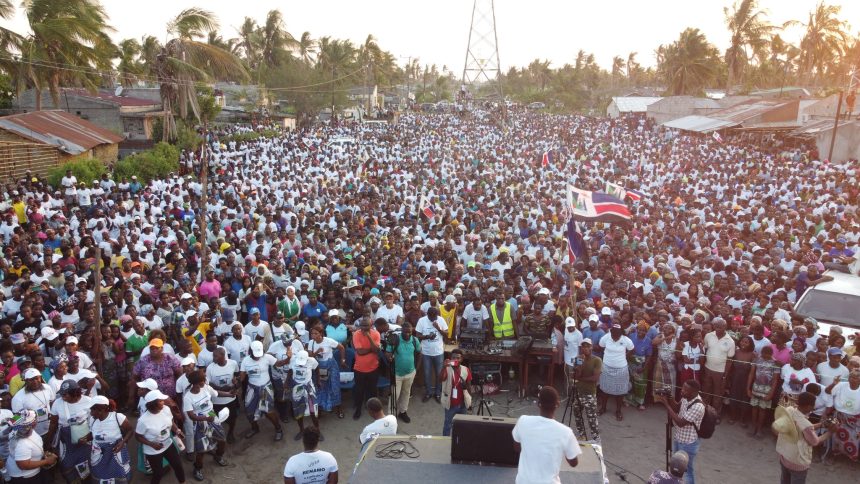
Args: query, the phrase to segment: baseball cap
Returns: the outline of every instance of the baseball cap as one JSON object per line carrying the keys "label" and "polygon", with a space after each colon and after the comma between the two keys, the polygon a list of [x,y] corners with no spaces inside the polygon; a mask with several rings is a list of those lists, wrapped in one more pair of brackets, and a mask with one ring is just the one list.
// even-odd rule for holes
{"label": "baseball cap", "polygon": [[339,316],[339,310],[335,309],[331,309],[330,311],[329,309],[328,316],[330,317],[335,316]]}
{"label": "baseball cap", "polygon": [[194,357],[190,355],[189,355],[184,358],[183,358],[181,362],[181,366],[185,366],[191,364],[195,364],[196,366],[196,361]]}
{"label": "baseball cap", "polygon": [[74,380],[64,380],[61,385],[57,393],[60,395],[64,395],[70,392],[81,389],[78,382]]}
{"label": "baseball cap", "polygon": [[98,405],[110,405],[110,402],[106,396],[101,395],[97,395],[97,396],[91,398],[90,402],[89,403],[89,407],[92,407]]}
{"label": "baseball cap", "polygon": [[252,355],[257,358],[262,357],[264,351],[262,342],[258,341],[253,341],[250,346],[250,350]]}
{"label": "baseball cap", "polygon": [[599,317],[595,314],[591,314],[588,319],[590,321],[599,321]]}
{"label": "baseball cap", "polygon": [[153,391],[157,390],[158,388],[157,382],[153,378],[148,378],[140,382],[137,382],[136,384],[138,388],[144,388]]}
{"label": "baseball cap", "polygon": [[547,288],[542,288],[536,293],[539,295],[550,295],[550,290]]}
{"label": "baseball cap", "polygon": [[593,343],[591,339],[589,338],[583,338],[583,339],[580,344],[580,346],[585,345],[593,345]]}
{"label": "baseball cap", "polygon": [[827,350],[827,355],[830,356],[843,356],[844,354],[843,350],[840,348],[836,347],[832,347]]}
{"label": "baseball cap", "polygon": [[13,344],[24,344],[26,341],[26,337],[22,334],[24,333],[15,333],[10,336],[10,339]]}
{"label": "baseball cap", "polygon": [[601,310],[601,314],[604,315],[610,316],[611,314],[611,310],[608,306],[604,306]]}
{"label": "baseball cap", "polygon": [[195,310],[189,310],[185,312],[184,315],[186,319],[197,316],[197,311]]}
{"label": "baseball cap", "polygon": [[144,399],[146,403],[149,403],[156,400],[164,400],[168,398],[165,394],[156,389],[151,391],[145,395]]}
{"label": "baseball cap", "polygon": [[569,317],[565,319],[565,327],[567,328],[572,327],[576,327],[576,323],[574,319],[575,318]]}
{"label": "baseball cap", "polygon": [[669,464],[669,470],[672,475],[678,477],[682,476],[686,472],[688,467],[689,459],[688,455],[684,450],[680,450],[672,454]]}
{"label": "baseball cap", "polygon": [[163,340],[159,338],[154,338],[149,342],[149,346],[151,347],[155,347],[162,348],[164,344]]}
{"label": "baseball cap", "polygon": [[66,344],[78,344],[78,338],[75,336],[70,336],[66,338],[65,343]]}
{"label": "baseball cap", "polygon": [[28,380],[36,377],[41,376],[41,374],[38,369],[32,368],[30,368],[25,371],[24,376],[24,380]]}
{"label": "baseball cap", "polygon": [[297,321],[294,326],[294,328],[299,336],[307,334],[306,325],[303,321]]}
{"label": "baseball cap", "polygon": [[180,296],[180,300],[185,300],[192,299],[192,295],[189,293],[184,293]]}
{"label": "baseball cap", "polygon": [[456,296],[450,294],[446,296],[444,300],[444,303],[456,303],[457,301]]}
{"label": "baseball cap", "polygon": [[60,334],[52,327],[46,326],[41,329],[41,335],[43,339],[54,341]]}
{"label": "baseball cap", "polygon": [[309,359],[309,355],[307,351],[303,350],[296,355],[296,364],[301,366],[306,364],[307,363]]}

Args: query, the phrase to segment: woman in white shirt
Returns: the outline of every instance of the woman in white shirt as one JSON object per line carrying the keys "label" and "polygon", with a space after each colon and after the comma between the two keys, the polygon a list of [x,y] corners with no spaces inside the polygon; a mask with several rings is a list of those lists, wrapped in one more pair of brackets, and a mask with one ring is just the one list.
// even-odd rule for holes
{"label": "woman in white shirt", "polygon": [[317,393],[314,377],[314,372],[319,365],[316,359],[310,358],[307,351],[301,350],[294,353],[291,347],[289,355],[289,367],[291,371],[290,385],[291,391],[293,413],[300,431],[296,434],[295,441],[301,440],[304,427],[304,416],[310,416],[315,427],[319,429]]}
{"label": "woman in white shirt", "polygon": [[623,421],[622,404],[623,397],[630,391],[630,379],[627,358],[634,348],[634,344],[627,336],[623,335],[621,326],[614,323],[610,329],[610,333],[605,335],[600,339],[599,344],[604,349],[603,366],[599,384],[602,391],[599,414],[605,413],[609,395],[612,396],[616,404],[615,416],[618,421]]}
{"label": "woman in white shirt", "polygon": [[[84,395],[82,390],[75,380],[65,380],[60,387],[57,399],[53,402],[50,412],[50,425],[46,440],[53,446],[57,448],[60,461],[60,471],[67,482],[76,482],[83,481],[89,474],[90,447],[86,440],[86,436],[90,433],[88,422],[90,403],[90,397]],[[54,445],[54,437],[58,433],[58,439]]]}
{"label": "woman in white shirt", "polygon": [[180,484],[186,483],[183,464],[177,448],[173,443],[173,434],[180,439],[184,439],[183,432],[174,424],[172,412],[165,406],[164,402],[168,397],[158,390],[151,390],[144,397],[146,411],[138,420],[136,426],[136,438],[142,446],[144,455],[153,473],[150,480],[150,484],[159,484],[163,471],[163,460],[167,460],[174,473],[177,480]]}
{"label": "woman in white shirt", "polygon": [[202,470],[203,464],[203,458],[206,453],[214,451],[215,459],[219,466],[226,466],[227,462],[224,458],[226,436],[221,423],[217,421],[217,416],[214,410],[213,398],[232,396],[230,393],[216,390],[207,384],[204,370],[196,370],[188,374],[189,389],[183,396],[183,411],[192,423],[195,457],[193,474],[195,479],[201,482],[204,478]]}
{"label": "woman in white shirt", "polygon": [[[325,336],[325,331],[320,323],[310,329],[310,340],[307,347],[309,355],[317,359],[319,365],[318,374],[319,378],[318,395],[318,404],[323,411],[330,412],[334,409],[339,419],[344,417],[341,406],[340,367],[346,367],[345,357],[346,353],[344,347],[333,339]],[[335,349],[340,360],[339,362],[335,360]]]}
{"label": "woman in white shirt", "polygon": [[26,409],[19,412],[19,418],[12,426],[9,445],[10,455],[7,464],[7,471],[12,483],[19,483],[46,484],[52,481],[51,477],[49,472],[43,472],[43,468],[53,466],[58,460],[57,456],[44,450],[42,438],[34,429],[37,422],[37,416],[35,411]]}
{"label": "woman in white shirt", "polygon": [[854,369],[849,374],[847,382],[840,382],[838,378],[825,390],[833,396],[833,408],[836,414],[838,429],[835,434],[840,437],[832,439],[834,451],[845,455],[856,462],[860,454],[858,447],[860,443],[860,370]]}
{"label": "woman in white shirt", "polygon": [[116,484],[127,484],[131,479],[132,474],[130,457],[127,444],[134,432],[132,425],[125,415],[112,410],[108,398],[100,395],[90,399],[90,416],[88,420],[90,429],[89,440],[92,444],[90,457],[91,476],[95,482],[107,481]]}

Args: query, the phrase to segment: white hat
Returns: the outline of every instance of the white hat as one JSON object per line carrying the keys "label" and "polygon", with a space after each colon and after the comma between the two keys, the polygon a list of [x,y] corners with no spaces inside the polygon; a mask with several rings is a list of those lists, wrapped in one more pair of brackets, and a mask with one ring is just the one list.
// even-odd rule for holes
{"label": "white hat", "polygon": [[189,293],[184,293],[180,296],[180,300],[183,300],[192,299],[192,295]]}
{"label": "white hat", "polygon": [[599,321],[599,317],[595,314],[591,314],[588,319],[590,321]]}
{"label": "white hat", "polygon": [[303,350],[297,353],[296,358],[296,364],[300,366],[306,365],[309,359],[309,355],[307,351]]}
{"label": "white hat", "polygon": [[330,317],[335,316],[339,316],[339,310],[335,309],[331,309],[330,311],[329,309],[328,316]]}
{"label": "white hat", "polygon": [[42,328],[41,329],[41,335],[43,339],[50,340],[55,340],[60,334],[52,327],[47,326]]}
{"label": "white hat", "polygon": [[586,344],[593,345],[591,338],[583,338],[583,339],[580,344],[581,345]]}
{"label": "white hat", "polygon": [[148,378],[140,382],[137,382],[136,384],[138,388],[144,388],[153,391],[158,390],[158,386],[156,381],[152,378]]}
{"label": "white hat", "polygon": [[569,317],[565,319],[565,326],[566,328],[573,327],[575,328],[576,327],[576,323],[574,319],[575,318]]}
{"label": "white hat", "polygon": [[65,343],[66,344],[78,344],[78,338],[75,336],[70,336],[66,338]]}
{"label": "white hat", "polygon": [[544,287],[539,290],[538,289],[537,295],[550,295],[550,291],[549,289]]}
{"label": "white hat", "polygon": [[144,399],[146,403],[149,403],[156,400],[164,400],[168,398],[165,394],[156,389],[151,391],[145,395]]}
{"label": "white hat", "polygon": [[24,373],[24,380],[26,380],[40,376],[41,376],[41,374],[38,369],[32,368],[28,368]]}
{"label": "white hat", "polygon": [[109,405],[110,403],[107,397],[102,395],[98,395],[96,396],[91,398],[91,399],[88,405],[90,407],[97,405]]}
{"label": "white hat", "polygon": [[262,357],[264,351],[262,342],[258,341],[253,341],[250,345],[250,350],[252,355],[257,358]]}
{"label": "white hat", "polygon": [[181,362],[181,366],[185,366],[191,364],[195,364],[196,366],[196,361],[194,357],[191,355],[189,355],[184,358],[183,358]]}
{"label": "white hat", "polygon": [[370,299],[368,304],[381,304],[382,301],[379,298],[375,296]]}
{"label": "white hat", "polygon": [[294,328],[299,335],[303,335],[307,334],[306,326],[304,322],[302,321],[297,321],[294,326]]}
{"label": "white hat", "polygon": [[611,310],[608,306],[604,306],[601,310],[601,314],[604,315],[611,316]]}
{"label": "white hat", "polygon": [[196,317],[197,315],[197,311],[195,310],[189,310],[184,313],[185,318],[187,319],[191,317]]}
{"label": "white hat", "polygon": [[450,294],[446,296],[444,300],[444,303],[456,303],[457,301],[456,296]]}

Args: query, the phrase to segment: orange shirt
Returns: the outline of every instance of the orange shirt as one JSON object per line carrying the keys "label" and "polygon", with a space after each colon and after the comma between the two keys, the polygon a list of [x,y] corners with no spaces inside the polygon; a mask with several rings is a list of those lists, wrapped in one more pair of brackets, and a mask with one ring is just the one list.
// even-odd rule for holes
{"label": "orange shirt", "polygon": [[[353,345],[356,350],[354,370],[363,373],[369,373],[375,371],[379,365],[379,356],[377,352],[373,352],[362,355],[358,354],[358,349],[371,349],[370,339],[361,331],[355,331],[352,340]],[[378,348],[380,345],[380,335],[377,330],[371,328],[370,333],[370,337]]]}

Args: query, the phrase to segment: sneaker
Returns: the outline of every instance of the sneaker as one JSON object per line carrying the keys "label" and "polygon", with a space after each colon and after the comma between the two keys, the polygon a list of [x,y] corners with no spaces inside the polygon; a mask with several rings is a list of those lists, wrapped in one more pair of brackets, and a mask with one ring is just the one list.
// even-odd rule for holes
{"label": "sneaker", "polygon": [[402,412],[404,413],[399,414],[400,419],[405,423],[410,423],[411,421],[411,419],[406,412]]}
{"label": "sneaker", "polygon": [[226,460],[223,456],[215,456],[215,461],[219,466],[224,467],[228,466],[228,462]]}
{"label": "sneaker", "polygon": [[283,431],[281,430],[277,430],[275,431],[274,440],[276,442],[281,441],[283,438]]}
{"label": "sneaker", "polygon": [[426,403],[428,401],[432,398],[432,395],[428,394],[425,394],[422,398],[422,403]]}
{"label": "sneaker", "polygon": [[194,470],[193,468],[193,475],[194,479],[198,481],[202,481],[204,480],[204,476],[202,470],[202,469],[195,468]]}
{"label": "sneaker", "polygon": [[435,395],[434,398],[437,403],[441,403],[441,396],[439,395]]}

